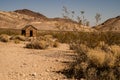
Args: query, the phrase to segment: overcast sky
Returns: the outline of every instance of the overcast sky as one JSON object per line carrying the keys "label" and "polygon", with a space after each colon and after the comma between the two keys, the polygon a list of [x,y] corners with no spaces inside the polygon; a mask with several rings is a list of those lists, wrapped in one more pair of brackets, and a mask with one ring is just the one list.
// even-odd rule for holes
{"label": "overcast sky", "polygon": [[115,17],[120,15],[120,0],[0,0],[0,10],[7,11],[11,11],[19,9],[29,9],[34,11],[39,12],[45,15],[46,16],[51,18],[56,17],[62,17],[62,10],[63,6],[66,6],[68,9],[69,10],[75,11],[76,15],[79,15],[80,13],[80,11],[85,11],[85,18],[89,20],[92,26],[93,25],[95,24],[95,18],[94,18],[96,14],[96,13],[100,13],[102,15],[102,19],[101,22],[102,22],[110,18]]}

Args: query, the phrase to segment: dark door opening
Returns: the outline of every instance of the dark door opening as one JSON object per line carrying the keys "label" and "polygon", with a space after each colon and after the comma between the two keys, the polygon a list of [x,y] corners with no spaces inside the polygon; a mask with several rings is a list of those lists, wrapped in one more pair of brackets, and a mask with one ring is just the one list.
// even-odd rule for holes
{"label": "dark door opening", "polygon": [[22,30],[22,35],[26,35],[26,31],[24,30]]}
{"label": "dark door opening", "polygon": [[31,29],[30,31],[30,37],[34,36],[33,35],[33,31]]}

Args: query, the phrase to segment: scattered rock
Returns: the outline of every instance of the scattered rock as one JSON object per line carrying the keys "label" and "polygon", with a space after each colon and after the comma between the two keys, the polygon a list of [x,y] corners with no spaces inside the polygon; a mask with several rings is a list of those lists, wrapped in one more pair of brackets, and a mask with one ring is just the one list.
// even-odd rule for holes
{"label": "scattered rock", "polygon": [[46,72],[50,72],[50,70],[48,69],[46,69]]}
{"label": "scattered rock", "polygon": [[37,65],[35,64],[33,64],[32,67],[37,67]]}
{"label": "scattered rock", "polygon": [[22,77],[25,77],[25,74],[23,73],[18,74]]}
{"label": "scattered rock", "polygon": [[30,75],[35,77],[37,74],[35,71],[34,73],[30,74]]}
{"label": "scattered rock", "polygon": [[59,60],[57,59],[54,61],[59,62]]}
{"label": "scattered rock", "polygon": [[26,63],[22,63],[24,64],[20,65],[21,68],[27,65]]}

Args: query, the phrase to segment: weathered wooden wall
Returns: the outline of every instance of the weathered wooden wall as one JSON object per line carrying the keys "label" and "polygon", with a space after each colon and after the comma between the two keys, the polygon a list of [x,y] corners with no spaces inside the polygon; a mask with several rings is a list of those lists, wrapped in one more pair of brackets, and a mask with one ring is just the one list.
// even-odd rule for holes
{"label": "weathered wooden wall", "polygon": [[29,26],[26,30],[26,37],[30,37],[30,31],[33,31],[33,37],[36,37],[37,35],[37,30],[30,26],[30,28]]}

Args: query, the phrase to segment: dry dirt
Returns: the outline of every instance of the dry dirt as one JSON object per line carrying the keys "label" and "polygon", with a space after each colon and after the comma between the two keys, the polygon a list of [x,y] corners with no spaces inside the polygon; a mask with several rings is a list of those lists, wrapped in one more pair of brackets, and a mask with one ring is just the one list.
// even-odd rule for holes
{"label": "dry dirt", "polygon": [[16,44],[11,42],[5,43],[0,42],[0,80],[68,80],[64,75],[60,73],[57,73],[55,72],[63,69],[67,66],[66,63],[72,60],[72,57],[70,56],[75,55],[69,51],[69,46],[65,44],[61,44],[60,47],[56,48],[52,48],[44,50],[39,50],[23,48],[25,47],[25,43]]}

